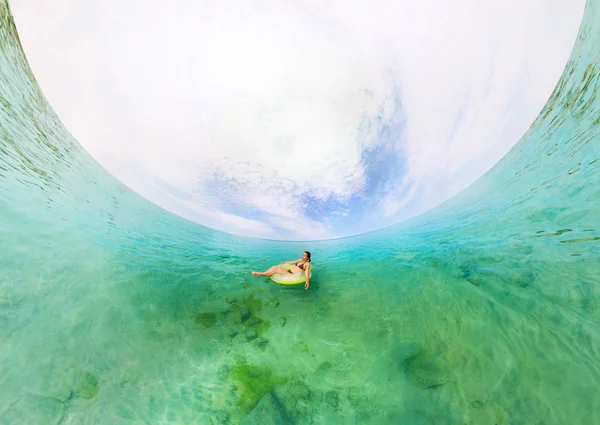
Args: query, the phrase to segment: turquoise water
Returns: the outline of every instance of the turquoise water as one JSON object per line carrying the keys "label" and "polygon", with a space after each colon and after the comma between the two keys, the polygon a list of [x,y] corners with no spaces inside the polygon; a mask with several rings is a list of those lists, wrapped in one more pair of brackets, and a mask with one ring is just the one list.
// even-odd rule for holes
{"label": "turquoise water", "polygon": [[[132,192],[103,170],[68,133],[45,100],[27,64],[6,1],[0,0],[0,353],[0,424],[9,424],[431,424],[600,424],[600,183],[600,1],[589,1],[573,53],[553,95],[528,132],[492,170],[462,193],[436,209],[406,223],[356,237],[323,242],[289,243],[258,240],[220,233],[169,214]],[[283,288],[267,280],[252,277],[248,272],[298,257],[305,248],[313,253],[314,275],[311,289]]]}

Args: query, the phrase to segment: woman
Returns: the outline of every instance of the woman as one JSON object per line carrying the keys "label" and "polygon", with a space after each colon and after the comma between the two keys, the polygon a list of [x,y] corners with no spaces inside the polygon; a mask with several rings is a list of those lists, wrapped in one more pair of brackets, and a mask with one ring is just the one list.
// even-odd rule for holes
{"label": "woman", "polygon": [[267,271],[263,272],[258,272],[252,271],[251,273],[255,276],[271,276],[274,274],[284,274],[291,273],[297,275],[301,275],[304,271],[306,278],[305,289],[307,290],[310,285],[310,269],[309,264],[311,261],[311,256],[310,252],[306,251],[303,254],[301,259],[294,261],[283,261],[279,264],[295,264],[290,270],[280,266],[274,266],[270,267]]}

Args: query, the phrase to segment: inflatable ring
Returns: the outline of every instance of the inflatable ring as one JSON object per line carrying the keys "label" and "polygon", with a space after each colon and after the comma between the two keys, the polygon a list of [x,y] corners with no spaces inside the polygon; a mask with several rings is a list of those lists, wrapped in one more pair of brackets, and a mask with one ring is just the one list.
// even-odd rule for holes
{"label": "inflatable ring", "polygon": [[[292,285],[304,283],[306,281],[306,277],[304,272],[301,273],[303,274],[297,275],[289,273],[285,274],[273,274],[271,277],[272,280],[277,283],[283,285]],[[285,268],[289,270],[293,268],[295,265],[285,264],[278,265]],[[312,266],[313,265],[309,264],[309,277],[312,277]]]}

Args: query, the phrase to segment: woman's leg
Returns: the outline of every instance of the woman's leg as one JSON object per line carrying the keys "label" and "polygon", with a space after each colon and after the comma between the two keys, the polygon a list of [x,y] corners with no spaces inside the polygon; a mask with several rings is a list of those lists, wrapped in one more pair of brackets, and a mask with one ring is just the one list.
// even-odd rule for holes
{"label": "woman's leg", "polygon": [[251,273],[255,276],[271,276],[274,274],[284,274],[288,273],[287,269],[283,267],[277,266],[271,266],[267,271],[263,272],[258,272],[252,271]]}

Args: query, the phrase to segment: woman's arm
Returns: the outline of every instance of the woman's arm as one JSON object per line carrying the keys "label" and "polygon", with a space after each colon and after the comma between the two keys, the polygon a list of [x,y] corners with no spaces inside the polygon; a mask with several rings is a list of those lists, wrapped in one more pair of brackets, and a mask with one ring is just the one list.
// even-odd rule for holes
{"label": "woman's arm", "polygon": [[309,273],[310,269],[310,265],[307,265],[305,269],[306,282],[305,285],[305,290],[309,290],[308,289],[310,285],[310,277]]}
{"label": "woman's arm", "polygon": [[283,261],[279,264],[294,264],[298,262],[299,261],[301,260],[294,260],[292,261]]}

